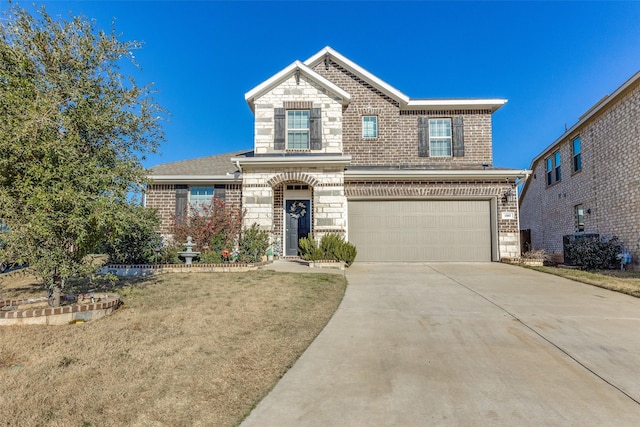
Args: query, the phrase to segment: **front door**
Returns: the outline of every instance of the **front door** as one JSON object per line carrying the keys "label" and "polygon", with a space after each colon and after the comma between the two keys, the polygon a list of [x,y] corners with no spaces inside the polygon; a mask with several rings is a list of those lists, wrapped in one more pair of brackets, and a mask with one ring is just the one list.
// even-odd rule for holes
{"label": "front door", "polygon": [[286,243],[285,254],[288,256],[298,256],[298,240],[303,237],[306,237],[311,232],[310,223],[310,200],[286,200]]}

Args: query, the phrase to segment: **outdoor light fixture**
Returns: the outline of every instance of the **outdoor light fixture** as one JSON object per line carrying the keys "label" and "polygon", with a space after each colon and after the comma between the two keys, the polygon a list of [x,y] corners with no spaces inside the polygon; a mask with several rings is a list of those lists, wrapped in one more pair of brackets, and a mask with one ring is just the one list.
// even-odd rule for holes
{"label": "outdoor light fixture", "polygon": [[502,199],[503,203],[514,202],[516,199],[516,195],[514,191],[511,190],[513,189],[508,189],[503,195]]}

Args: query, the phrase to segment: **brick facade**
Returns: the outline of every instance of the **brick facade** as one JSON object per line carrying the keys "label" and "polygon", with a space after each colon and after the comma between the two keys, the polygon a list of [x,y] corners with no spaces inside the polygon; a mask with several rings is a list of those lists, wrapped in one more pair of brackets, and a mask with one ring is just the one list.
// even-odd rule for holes
{"label": "brick facade", "polygon": [[[521,228],[531,230],[532,247],[560,255],[563,251],[562,236],[578,233],[575,206],[582,205],[584,210],[584,233],[597,233],[604,237],[618,236],[632,255],[637,268],[640,255],[640,111],[640,75],[638,74],[614,94],[588,111],[582,119],[551,146],[537,157],[532,166],[533,173],[526,184],[521,202]],[[562,179],[549,186],[546,180],[546,158],[560,151]],[[582,171],[573,171],[572,140],[580,136]]]}
{"label": "brick facade", "polygon": [[[342,139],[344,146],[344,153],[352,156],[352,166],[402,166],[406,167],[427,166],[448,169],[454,169],[464,167],[477,167],[484,164],[488,166],[492,165],[491,111],[453,110],[428,111],[424,110],[401,110],[399,103],[381,92],[348,70],[336,63],[331,63],[329,69],[322,63],[315,66],[314,71],[333,82],[351,95],[351,101],[342,113]],[[463,115],[465,142],[465,157],[436,158],[432,157],[418,157],[418,117],[422,116],[432,118],[450,118],[457,115]],[[378,137],[373,139],[362,138],[362,116],[378,116]]]}
{"label": "brick facade", "polygon": [[[431,103],[418,102],[410,104],[392,88],[361,71],[353,72],[360,68],[328,49],[327,58],[316,65],[305,65],[298,61],[246,94],[246,98],[255,115],[253,153],[246,157],[234,158],[239,168],[235,176],[236,182],[226,186],[226,200],[241,203],[245,212],[244,225],[259,224],[284,251],[286,240],[286,200],[310,200],[312,206],[309,212],[312,231],[317,238],[329,232],[348,236],[348,201],[349,197],[445,199],[473,199],[490,201],[491,210],[491,235],[494,259],[519,256],[518,203],[504,199],[504,194],[513,190],[519,172],[492,170],[492,113],[503,104],[490,102],[475,104],[471,102]],[[419,156],[419,121],[425,118],[450,118],[456,133],[461,128],[464,135],[464,155],[454,148],[455,134],[451,140],[451,151],[456,155],[447,157]],[[311,136],[309,149],[289,150],[275,134],[281,135],[282,111],[289,109],[310,109],[310,118],[320,110],[321,146],[315,145]],[[149,187],[147,206],[158,208],[163,219],[163,231],[168,230],[176,201],[174,186],[157,183]],[[362,138],[362,116],[377,116],[377,138]],[[375,178],[375,171],[397,172],[415,170],[415,178]],[[374,178],[360,180],[346,177],[350,171],[374,170]],[[441,180],[434,179],[429,171],[448,171]],[[460,171],[473,172],[466,178],[450,178]],[[309,134],[318,128],[310,125]]]}

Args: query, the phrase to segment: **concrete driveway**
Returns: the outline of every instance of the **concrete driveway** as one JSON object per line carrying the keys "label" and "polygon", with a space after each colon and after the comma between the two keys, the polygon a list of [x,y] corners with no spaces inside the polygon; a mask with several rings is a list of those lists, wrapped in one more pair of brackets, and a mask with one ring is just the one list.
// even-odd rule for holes
{"label": "concrete driveway", "polygon": [[244,422],[242,426],[494,426],[498,425],[519,426],[635,426],[640,425],[640,299],[513,266],[495,263],[411,264],[356,264],[346,272],[349,283],[344,300],[332,320],[299,360]]}

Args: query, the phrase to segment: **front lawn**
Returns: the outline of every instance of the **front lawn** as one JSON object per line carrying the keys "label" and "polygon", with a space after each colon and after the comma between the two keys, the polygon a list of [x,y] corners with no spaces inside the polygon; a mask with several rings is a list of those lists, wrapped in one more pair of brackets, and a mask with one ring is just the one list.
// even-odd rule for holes
{"label": "front lawn", "polygon": [[561,268],[544,266],[545,267],[527,267],[543,272],[552,274],[599,287],[623,293],[637,297],[640,297],[640,272],[636,271],[605,270],[589,271],[585,271],[574,269]]}
{"label": "front lawn", "polygon": [[[0,326],[0,412],[3,425],[30,426],[97,426],[116,425],[139,426],[236,426],[292,365],[327,323],[343,297],[347,281],[343,276],[327,274],[289,274],[266,271],[226,273],[165,274],[118,288],[125,305],[107,318],[83,324],[59,326]],[[4,298],[15,298],[17,293],[33,295],[32,284],[12,288],[4,283]]]}

